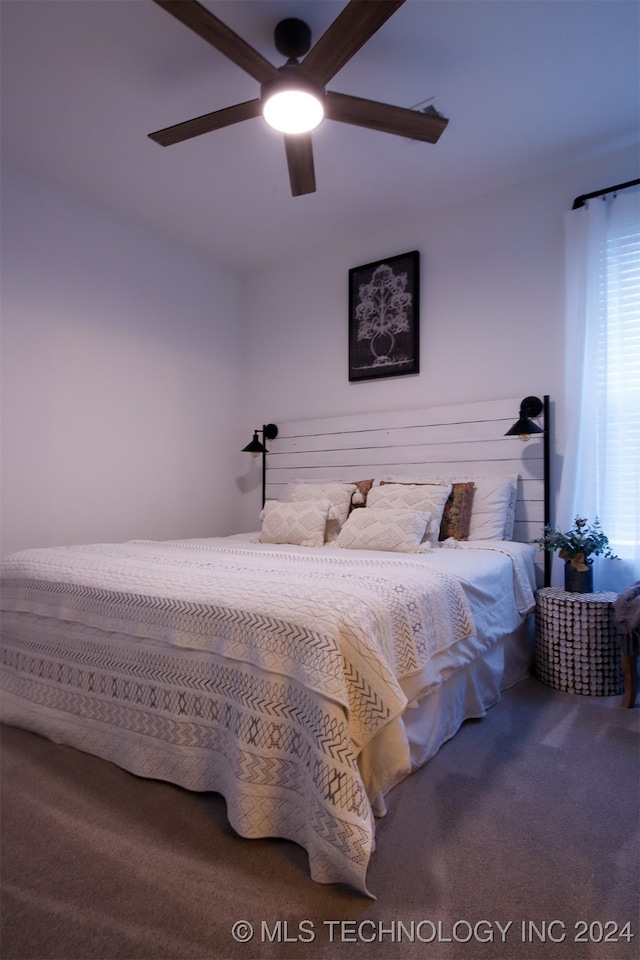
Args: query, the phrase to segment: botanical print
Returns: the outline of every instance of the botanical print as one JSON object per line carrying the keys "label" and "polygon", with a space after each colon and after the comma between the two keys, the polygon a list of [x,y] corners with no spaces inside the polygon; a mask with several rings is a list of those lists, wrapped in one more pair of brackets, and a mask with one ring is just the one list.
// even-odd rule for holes
{"label": "botanical print", "polygon": [[418,328],[418,253],[414,252],[350,270],[350,380],[356,380],[418,372],[417,338]]}

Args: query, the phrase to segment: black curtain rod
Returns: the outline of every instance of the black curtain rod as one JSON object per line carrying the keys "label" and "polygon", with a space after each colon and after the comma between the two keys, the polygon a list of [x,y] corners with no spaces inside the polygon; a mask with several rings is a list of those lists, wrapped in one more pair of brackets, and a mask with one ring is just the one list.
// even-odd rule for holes
{"label": "black curtain rod", "polygon": [[631,181],[606,188],[602,190],[580,196],[575,199],[573,203],[572,209],[577,209],[584,206],[587,200],[601,196],[627,188],[640,185],[640,179],[636,179]]}

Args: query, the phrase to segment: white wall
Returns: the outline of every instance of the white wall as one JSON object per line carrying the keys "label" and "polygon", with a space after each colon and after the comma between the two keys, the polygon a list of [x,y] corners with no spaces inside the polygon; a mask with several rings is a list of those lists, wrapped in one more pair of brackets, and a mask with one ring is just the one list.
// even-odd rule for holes
{"label": "white wall", "polygon": [[[554,489],[560,487],[563,440],[563,215],[577,195],[637,176],[637,147],[631,147],[426,217],[401,220],[378,231],[340,239],[325,252],[243,278],[154,237],[132,224],[9,168],[3,172],[2,381],[2,554],[27,546],[90,541],[213,535],[255,528],[260,504],[260,465],[238,451],[263,422],[548,393],[554,405]],[[349,384],[347,366],[348,268],[413,249],[421,252],[421,371],[419,375]]]}
{"label": "white wall", "polygon": [[124,220],[82,202],[60,190],[9,168],[3,170],[2,378],[2,555],[29,546],[135,538],[165,538],[229,533],[238,528],[241,502],[238,491],[247,462],[239,451],[246,427],[241,420],[244,312],[240,277],[164,242]]}
{"label": "white wall", "polygon": [[[636,145],[419,219],[404,219],[373,234],[369,233],[347,240],[338,238],[329,251],[253,275],[249,298],[250,333],[247,374],[248,408],[255,419],[278,421],[520,396],[550,394],[554,406],[555,434],[554,483],[557,490],[561,474],[564,343],[564,216],[576,196],[638,176],[638,151]],[[355,383],[348,382],[348,271],[351,267],[415,249],[421,254],[420,324],[421,358],[419,375]],[[245,498],[246,523],[256,516],[255,494]]]}

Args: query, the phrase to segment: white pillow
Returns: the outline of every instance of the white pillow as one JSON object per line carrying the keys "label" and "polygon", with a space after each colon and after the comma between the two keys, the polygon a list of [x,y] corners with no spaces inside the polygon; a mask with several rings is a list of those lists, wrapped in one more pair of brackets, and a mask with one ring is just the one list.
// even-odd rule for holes
{"label": "white pillow", "polygon": [[518,478],[510,476],[490,477],[466,478],[473,479],[475,486],[469,535],[468,540],[494,539],[499,540],[512,540],[513,536],[517,485]]}
{"label": "white pillow", "polygon": [[474,475],[456,475],[452,477],[439,476],[418,478],[382,477],[386,481],[422,483],[427,484],[473,482],[475,487],[468,540],[512,540],[513,534],[518,476],[508,476],[478,477]]}
{"label": "white pillow", "polygon": [[431,544],[422,542],[426,530],[432,519],[429,513],[406,509],[386,509],[380,506],[372,510],[367,508],[354,511],[343,526],[338,537],[335,545],[342,548],[413,553],[422,553],[431,549]]}
{"label": "white pillow", "polygon": [[292,544],[311,547],[323,547],[325,531],[330,505],[329,501],[312,500],[314,501],[290,503],[279,501],[267,501],[261,513],[262,527],[257,542],[280,544]]}
{"label": "white pillow", "polygon": [[332,542],[336,540],[342,526],[348,517],[351,507],[352,496],[358,490],[354,484],[346,483],[330,483],[301,483],[291,484],[288,493],[288,502],[329,501],[330,506],[325,533],[325,542]]}
{"label": "white pillow", "polygon": [[400,508],[416,510],[431,514],[431,521],[425,533],[425,538],[433,544],[437,544],[443,511],[452,488],[450,484],[413,484],[390,482],[372,488],[368,495],[366,509],[391,508]]}

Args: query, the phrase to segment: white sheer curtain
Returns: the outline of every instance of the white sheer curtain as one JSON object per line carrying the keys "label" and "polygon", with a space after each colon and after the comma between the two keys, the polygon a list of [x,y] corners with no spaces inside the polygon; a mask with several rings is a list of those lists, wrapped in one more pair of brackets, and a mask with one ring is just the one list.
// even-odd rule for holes
{"label": "white sheer curtain", "polygon": [[[595,589],[618,591],[640,578],[640,193],[637,188],[587,201],[585,206],[567,213],[565,225],[567,286],[566,355],[564,414],[566,437],[557,522],[558,529],[569,529],[575,516],[598,518],[619,561],[597,559],[594,568]],[[554,582],[559,582],[554,568]]]}

